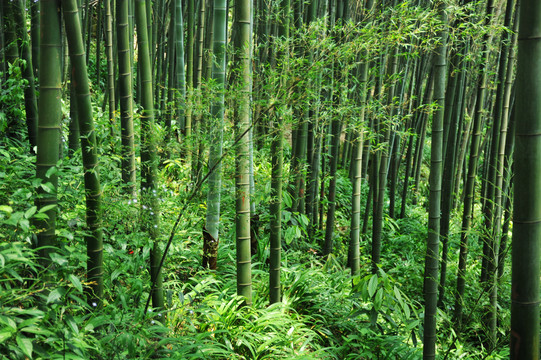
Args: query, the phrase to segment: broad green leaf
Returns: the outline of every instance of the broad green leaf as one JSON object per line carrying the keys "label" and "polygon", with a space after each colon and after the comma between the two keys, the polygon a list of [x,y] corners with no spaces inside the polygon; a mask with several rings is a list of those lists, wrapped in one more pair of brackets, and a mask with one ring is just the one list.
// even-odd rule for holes
{"label": "broad green leaf", "polygon": [[9,151],[2,149],[0,149],[0,152],[5,159],[8,163],[11,161],[11,155]]}
{"label": "broad green leaf", "polygon": [[74,236],[72,232],[68,230],[64,229],[59,229],[56,233],[56,235],[67,239],[69,240],[73,240],[74,238]]}
{"label": "broad green leaf", "polygon": [[64,290],[59,288],[50,292],[47,299],[47,304],[56,302],[62,298],[64,291]]}
{"label": "broad green leaf", "polygon": [[384,292],[382,288],[379,288],[377,292],[374,299],[374,307],[378,310],[380,310],[382,305],[383,300],[383,296]]}
{"label": "broad green leaf", "polygon": [[400,293],[398,288],[395,285],[394,288],[394,293],[396,298],[398,302],[401,306],[402,308],[403,306],[403,301]]}
{"label": "broad green leaf", "polygon": [[57,168],[53,166],[54,167],[49,168],[46,173],[45,175],[48,179],[51,175],[53,175],[57,173]]}
{"label": "broad green leaf", "polygon": [[5,224],[16,226],[23,217],[25,215],[21,212],[14,212],[16,213],[12,213],[9,219],[5,220]]}
{"label": "broad green leaf", "polygon": [[43,213],[55,208],[56,208],[57,205],[55,204],[49,204],[51,205],[47,205],[41,208],[40,207],[39,213]]}
{"label": "broad green leaf", "polygon": [[294,330],[294,327],[293,326],[288,330],[287,335],[287,336],[291,336]]}
{"label": "broad green leaf", "polygon": [[74,333],[79,334],[79,329],[73,316],[68,314],[65,318],[65,321],[69,327]]}
{"label": "broad green leaf", "polygon": [[24,308],[14,307],[10,309],[10,312],[17,314],[25,315],[27,316],[42,317],[44,316],[44,312],[40,310],[33,308]]}
{"label": "broad green leaf", "polygon": [[70,292],[68,296],[71,299],[76,303],[83,308],[87,308],[88,306],[87,302],[79,297],[77,296],[75,292]]}
{"label": "broad green leaf", "polygon": [[410,318],[411,314],[409,305],[408,304],[404,302],[403,305],[404,315],[405,313],[406,318]]}
{"label": "broad green leaf", "polygon": [[62,266],[68,263],[68,260],[64,257],[60,255],[57,253],[51,253],[50,256],[51,260],[61,266]]}
{"label": "broad green leaf", "polygon": [[16,332],[9,328],[2,328],[4,329],[0,330],[0,344],[4,342],[4,341],[8,339]]}
{"label": "broad green leaf", "polygon": [[183,305],[184,303],[184,295],[182,291],[180,293],[179,291],[179,296],[180,304]]}
{"label": "broad green leaf", "polygon": [[75,288],[81,292],[83,291],[82,285],[80,281],[75,275],[71,274],[68,277],[71,282]]}
{"label": "broad green leaf", "polygon": [[30,219],[37,211],[37,207],[36,206],[32,206],[25,212],[24,216],[26,219]]}
{"label": "broad green leaf", "polygon": [[16,340],[18,345],[25,355],[29,357],[31,359],[32,357],[33,347],[31,339],[24,337],[21,335],[17,335]]}
{"label": "broad green leaf", "polygon": [[378,278],[377,274],[374,274],[369,281],[368,286],[369,297],[372,298],[375,293],[377,289],[378,283]]}
{"label": "broad green leaf", "polygon": [[53,185],[49,182],[45,183],[40,184],[40,186],[44,191],[48,193],[53,194],[55,193],[55,189]]}
{"label": "broad green leaf", "polygon": [[19,329],[19,331],[29,333],[47,336],[48,337],[53,335],[53,332],[50,331],[36,326],[29,326],[27,327],[26,327]]}
{"label": "broad green leaf", "polygon": [[47,214],[43,212],[39,212],[39,213],[34,214],[33,219],[38,220],[46,220],[48,219],[48,215]]}
{"label": "broad green leaf", "polygon": [[283,201],[285,205],[287,208],[291,208],[292,204],[292,198],[287,191],[284,191],[282,195]]}
{"label": "broad green leaf", "polygon": [[6,213],[11,214],[13,212],[13,208],[7,205],[0,205],[0,211],[2,211]]}
{"label": "broad green leaf", "polygon": [[111,274],[111,282],[114,282],[117,277],[121,274],[122,274],[122,270],[119,268],[115,269]]}
{"label": "broad green leaf", "polygon": [[38,317],[33,317],[28,319],[27,319],[20,323],[18,327],[21,329],[32,325],[40,320],[40,318]]}
{"label": "broad green leaf", "polygon": [[19,224],[20,228],[24,231],[28,231],[30,228],[30,223],[28,219],[21,219],[19,222]]}
{"label": "broad green leaf", "polygon": [[294,239],[295,237],[295,228],[291,227],[288,227],[285,232],[284,235],[284,240],[288,246],[289,246]]}
{"label": "broad green leaf", "polygon": [[11,317],[7,316],[1,316],[0,318],[0,322],[4,323],[6,325],[14,331],[18,330],[17,329],[17,327],[16,323]]}

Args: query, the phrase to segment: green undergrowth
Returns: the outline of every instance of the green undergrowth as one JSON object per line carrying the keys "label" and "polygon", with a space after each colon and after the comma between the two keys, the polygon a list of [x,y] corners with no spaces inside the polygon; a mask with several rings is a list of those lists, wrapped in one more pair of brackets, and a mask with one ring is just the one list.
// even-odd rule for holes
{"label": "green undergrowth", "polygon": [[[105,296],[101,308],[86,303],[85,291],[89,285],[86,281],[85,215],[82,170],[78,159],[64,159],[59,167],[59,195],[57,234],[60,246],[51,253],[52,268],[47,271],[40,266],[35,249],[33,220],[45,216],[35,208],[33,200],[40,183],[34,179],[33,159],[21,143],[14,141],[0,146],[0,325],[0,359],[152,359],[418,359],[422,357],[423,315],[422,287],[426,231],[426,213],[422,205],[409,207],[405,219],[385,219],[381,269],[377,274],[371,274],[369,235],[361,241],[361,274],[353,279],[346,267],[351,188],[345,172],[339,172],[334,254],[324,258],[320,256],[321,238],[306,239],[306,221],[301,213],[284,212],[284,252],[282,256],[282,303],[268,305],[268,211],[265,205],[269,197],[270,165],[263,160],[268,154],[258,154],[256,208],[260,214],[259,245],[252,264],[254,303],[252,307],[243,306],[242,299],[236,296],[232,159],[225,161],[222,227],[217,271],[211,272],[201,268],[202,240],[201,233],[206,208],[203,195],[197,195],[187,204],[193,185],[182,161],[174,160],[163,163],[160,178],[162,182],[157,192],[162,209],[161,230],[164,242],[180,212],[181,220],[164,268],[166,309],[143,312],[149,289],[148,261],[152,244],[138,226],[141,209],[137,199],[121,194],[119,159],[104,156],[100,165],[103,185],[104,279]],[[467,310],[464,330],[459,340],[452,328],[452,290],[448,291],[443,309],[438,312],[439,344],[438,353],[450,359],[502,359],[508,356],[505,341],[489,354],[479,339],[483,338],[482,314],[483,302],[474,303],[479,293],[477,271],[480,247],[475,237],[472,242],[467,294],[471,303]],[[457,238],[454,234],[450,243],[449,285],[452,289],[455,281]],[[508,323],[508,312],[501,309],[502,324]],[[363,188],[363,204],[368,189]]]}

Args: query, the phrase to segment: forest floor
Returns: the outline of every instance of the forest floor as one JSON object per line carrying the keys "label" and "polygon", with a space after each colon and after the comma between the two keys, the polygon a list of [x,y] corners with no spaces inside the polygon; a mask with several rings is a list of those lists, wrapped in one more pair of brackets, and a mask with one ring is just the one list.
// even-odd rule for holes
{"label": "forest floor", "polygon": [[[105,290],[103,306],[95,308],[85,302],[85,266],[86,262],[84,189],[80,159],[64,159],[59,169],[57,237],[60,245],[51,256],[54,266],[45,276],[33,248],[33,219],[40,216],[34,205],[37,186],[33,158],[26,147],[15,141],[0,146],[0,289],[0,359],[81,359],[171,358],[181,359],[422,359],[423,282],[426,229],[426,212],[422,196],[416,206],[409,207],[406,219],[385,219],[381,269],[376,275],[370,272],[370,238],[365,234],[361,244],[361,274],[352,278],[346,266],[349,229],[351,187],[345,173],[340,172],[337,189],[337,221],[334,252],[327,257],[320,257],[320,234],[314,239],[307,239],[304,215],[284,211],[284,250],[282,256],[282,303],[268,305],[269,212],[268,208],[270,167],[263,154],[257,158],[255,203],[260,220],[258,253],[252,258],[253,307],[242,306],[242,300],[236,294],[233,161],[228,159],[224,165],[220,245],[217,271],[201,268],[202,234],[205,212],[204,195],[196,196],[184,211],[163,269],[166,310],[143,313],[150,282],[147,268],[151,244],[139,227],[140,208],[136,198],[127,197],[121,193],[119,163],[115,156],[102,156],[103,211]],[[485,337],[481,311],[484,305],[476,272],[480,248],[474,239],[470,251],[471,261],[467,292],[469,308],[459,337],[452,326],[453,293],[447,291],[444,307],[438,313],[438,337],[440,359],[502,359],[508,357],[507,334],[501,330],[502,342],[490,352],[480,339]],[[161,233],[164,243],[191,190],[188,171],[180,161],[169,161],[160,170]],[[458,224],[453,224],[454,235],[450,240],[449,283],[455,283]],[[502,298],[501,329],[509,323],[509,313]],[[502,293],[509,290],[507,273],[503,278]],[[363,191],[364,202],[367,190],[366,185]]]}

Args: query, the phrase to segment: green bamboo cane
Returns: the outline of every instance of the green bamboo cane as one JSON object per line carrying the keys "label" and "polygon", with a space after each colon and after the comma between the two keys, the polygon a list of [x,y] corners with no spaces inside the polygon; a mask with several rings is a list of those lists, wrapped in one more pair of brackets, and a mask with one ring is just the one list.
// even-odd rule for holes
{"label": "green bamboo cane", "polygon": [[[336,189],[337,167],[339,159],[340,140],[340,136],[342,129],[342,119],[338,118],[339,114],[334,116],[338,116],[332,120],[331,127],[331,136],[332,136],[328,150],[329,157],[330,177],[328,193],[328,206],[326,222],[325,235],[323,250],[323,255],[328,255],[332,253],[333,249],[333,240],[335,221],[336,197]],[[338,93],[341,91],[336,88],[334,91]],[[340,97],[337,93],[335,96]],[[338,99],[336,102],[338,106]]]}
{"label": "green bamboo cane", "polygon": [[30,7],[31,5],[31,56],[33,60],[33,71],[35,78],[38,78],[39,58],[39,40],[40,36],[39,29],[39,3],[35,1],[32,1]]}
{"label": "green bamboo cane", "polygon": [[94,7],[90,5],[90,0],[85,0],[85,17],[86,39],[86,44],[85,48],[86,54],[86,62],[88,67],[89,62],[90,52],[90,46],[92,37],[92,33],[91,28],[92,30],[93,11]]}
{"label": "green bamboo cane", "polygon": [[49,208],[46,212],[48,219],[37,221],[36,226],[39,232],[37,236],[41,259],[45,265],[50,264],[49,254],[52,250],[48,247],[57,245],[55,233],[57,208],[56,210],[57,198],[56,192],[58,180],[56,168],[59,158],[59,146],[60,142],[62,113],[61,106],[61,41],[60,0],[42,0],[40,4],[40,32],[42,36],[40,44],[40,94],[38,105],[38,111],[39,115],[37,145],[36,177],[41,180],[43,185],[38,189],[37,209]]}
{"label": "green bamboo cane", "polygon": [[[492,127],[492,137],[485,207],[485,221],[487,238],[485,244],[487,248],[487,285],[490,291],[487,321],[491,350],[496,348],[498,337],[498,330],[497,326],[498,318],[498,279],[497,272],[499,252],[499,244],[501,225],[501,202],[502,198],[501,193],[503,182],[503,164],[507,132],[508,118],[504,111],[504,91],[506,87],[505,81],[507,74],[507,64],[511,41],[511,30],[502,34],[500,56],[498,70],[498,83],[494,108],[495,115]],[[504,27],[510,29],[515,7],[514,1],[508,0],[506,7]]]}
{"label": "green bamboo cane", "polygon": [[[488,75],[488,65],[483,62],[481,65],[481,73],[478,80],[478,86],[473,125],[470,146],[470,156],[468,160],[468,168],[466,184],[464,190],[464,207],[462,219],[462,225],[460,245],[459,264],[457,275],[457,289],[455,305],[455,315],[457,328],[460,329],[462,319],[463,303],[465,291],[465,275],[467,260],[469,234],[473,218],[473,204],[475,192],[475,185],[477,172],[481,134],[481,125],[483,121],[484,106]],[[489,25],[491,21],[494,9],[493,0],[487,1],[487,11],[485,20],[485,24]],[[487,34],[483,37],[482,53],[485,53],[489,45],[489,35]]]}
{"label": "green bamboo cane", "polygon": [[145,4],[145,0],[135,0],[135,15],[138,32],[137,38],[139,53],[139,62],[141,81],[141,103],[143,110],[141,117],[141,159],[142,213],[142,226],[148,233],[153,244],[150,256],[150,265],[151,283],[155,284],[151,290],[152,296],[152,303],[155,308],[164,308],[162,274],[159,265],[162,254],[159,242],[159,206],[156,191],[156,185],[157,161],[155,141],[153,132],[154,122],[154,113],[152,76],[151,63],[149,49],[147,19]]}
{"label": "green bamboo cane", "polygon": [[[372,272],[376,274],[380,262],[381,252],[381,240],[383,232],[383,224],[384,204],[386,187],[388,175],[388,168],[387,164],[391,153],[391,134],[393,131],[393,123],[382,121],[377,124],[380,132],[380,140],[383,145],[382,149],[378,151],[379,167],[378,179],[376,179],[378,192],[374,191],[375,200],[373,210],[373,220],[372,243],[371,255],[372,257]],[[395,107],[392,101],[395,91],[395,85],[392,77],[397,73],[397,58],[398,50],[396,46],[391,53],[386,52],[389,57],[387,67],[386,76],[390,84],[387,90],[387,103],[390,109],[391,118]]]}
{"label": "green bamboo cane", "polygon": [[107,63],[107,90],[109,113],[111,144],[114,144],[116,123],[115,118],[115,75],[114,70],[113,47],[113,21],[111,9],[111,0],[105,0],[105,43]]}
{"label": "green bamboo cane", "polygon": [[[198,10],[199,22],[197,28],[197,39],[194,51],[194,60],[195,64],[193,68],[193,85],[192,90],[196,90],[197,94],[200,95],[203,72],[203,58],[205,38],[206,30],[209,27],[206,20],[206,9],[208,0],[201,0],[199,4],[200,9]],[[202,147],[201,135],[204,134],[202,116],[198,113],[194,119],[192,119],[192,133],[198,135],[192,137],[192,141],[189,146],[191,148],[192,158],[192,179],[199,180],[201,175],[201,159],[200,154],[196,151],[197,146]],[[192,94],[192,106],[190,106],[190,110],[194,107],[198,107],[200,103],[199,97],[194,101],[193,92]]]}
{"label": "green bamboo cane", "polygon": [[69,87],[70,93],[70,119],[69,124],[68,147],[68,156],[71,158],[80,147],[80,131],[78,117],[76,96],[75,87],[75,83],[74,76],[71,70],[72,66],[70,63],[70,83]]}
{"label": "green bamboo cane", "polygon": [[[181,0],[176,0],[175,3],[175,52],[176,64],[175,68],[176,84],[180,93],[176,104],[177,124],[178,130],[185,126],[186,84],[186,79],[184,55],[184,28],[183,24]],[[191,136],[191,127],[189,135],[186,129],[186,137]]]}
{"label": "green bamboo cane", "polygon": [[[223,129],[224,105],[224,93],[226,65],[226,56],[225,52],[227,37],[227,0],[216,0],[214,6],[213,15],[214,29],[213,52],[215,58],[212,68],[212,77],[217,85],[217,90],[216,99],[212,102],[211,111],[210,141],[209,164],[210,168],[215,166],[222,155]],[[204,255],[211,259],[217,259],[219,235],[220,201],[221,193],[221,166],[219,163],[214,172],[210,174],[208,184],[206,223],[205,228],[213,238],[216,243],[211,249],[210,253]]]}
{"label": "green bamboo cane", "polygon": [[348,256],[352,276],[358,275],[360,270],[360,224],[361,202],[362,169],[363,141],[363,130],[361,124],[361,129],[355,132],[355,142],[353,150],[352,167],[353,165],[353,178],[352,201],[352,209],[351,226],[349,247]]}
{"label": "green bamboo cane", "polygon": [[447,66],[447,16],[445,3],[440,3],[438,10],[442,28],[438,33],[438,45],[436,49],[434,60],[434,89],[433,100],[438,106],[432,120],[431,159],[429,182],[429,211],[427,247],[425,259],[424,290],[425,307],[423,349],[423,360],[436,358],[436,321],[439,266],[439,247],[441,196],[443,147],[443,124],[445,105],[445,97]]}
{"label": "green bamboo cane", "polygon": [[[361,197],[361,188],[363,177],[362,167],[363,163],[363,143],[364,131],[365,111],[366,107],[361,105],[361,111],[359,115],[359,130],[356,130],[355,137],[354,157],[352,158],[353,170],[352,212],[350,237],[348,257],[350,260],[349,265],[353,276],[358,274],[360,270],[360,231]],[[368,62],[363,62],[360,66],[359,72],[360,96],[361,101],[365,101],[366,97],[368,70]]]}
{"label": "green bamboo cane", "polygon": [[[169,145],[172,135],[172,123],[175,116],[175,104],[178,97],[176,91],[178,85],[176,73],[176,54],[175,56],[176,48],[176,39],[178,35],[176,32],[176,1],[171,1],[170,6],[170,12],[171,12],[169,24],[167,46],[167,54],[166,56],[168,61],[164,67],[168,67],[168,89],[167,93],[168,97],[166,120],[165,121],[166,132],[165,143]],[[158,84],[156,91],[161,87]],[[168,158],[171,155],[167,155]]]}
{"label": "green bamboo cane", "polygon": [[128,194],[135,196],[136,184],[136,173],[135,160],[134,137],[133,112],[133,95],[131,54],[129,36],[128,4],[131,0],[117,0],[116,6],[117,10],[117,27],[119,80],[119,92],[121,124],[121,131],[122,179]]}
{"label": "green bamboo cane", "polygon": [[[451,217],[452,204],[454,196],[453,192],[454,176],[456,168],[456,163],[457,143],[459,127],[459,120],[461,113],[457,111],[459,105],[462,99],[464,92],[464,87],[465,73],[461,71],[454,76],[450,76],[447,88],[447,92],[445,108],[445,121],[447,124],[445,132],[447,134],[444,146],[444,159],[442,181],[442,195],[441,206],[442,208],[440,226],[440,237],[442,244],[442,250],[440,272],[440,281],[438,293],[438,306],[443,308],[443,303],[446,290],[447,266],[450,221]],[[454,69],[458,67],[456,54],[451,57],[449,73],[452,74]],[[465,48],[465,46],[460,46],[457,53],[462,55]]]}
{"label": "green bamboo cane", "polygon": [[250,158],[249,145],[250,112],[251,76],[250,65],[252,57],[251,50],[252,46],[251,25],[252,21],[251,14],[253,0],[243,0],[235,4],[235,27],[236,31],[235,44],[235,54],[238,58],[236,67],[240,73],[237,77],[240,87],[240,95],[237,101],[235,121],[237,134],[244,134],[237,145],[236,168],[236,248],[237,270],[237,294],[246,298],[246,305],[251,306],[252,300],[251,257],[250,206],[251,202],[250,195]]}
{"label": "green bamboo cane", "polygon": [[184,126],[185,132],[186,163],[192,166],[192,113],[193,115],[192,107],[193,101],[194,79],[194,47],[195,21],[195,13],[194,0],[188,0],[187,21],[187,25],[186,74],[186,84],[187,94],[186,101],[185,122]]}
{"label": "green bamboo cane", "polygon": [[541,113],[538,106],[541,95],[541,63],[537,60],[541,55],[541,32],[539,26],[541,22],[541,2],[530,0],[523,0],[520,5],[516,89],[516,127],[514,161],[515,170],[514,181],[514,204],[512,250],[511,334],[510,349],[512,360],[538,360],[540,352],[540,326],[539,309],[540,305],[541,197],[539,184],[541,180]]}
{"label": "green bamboo cane", "polygon": [[[96,43],[95,41],[96,46],[95,50],[96,54],[95,56],[96,62],[96,81],[99,88],[101,89],[101,67],[102,45],[102,14],[103,14],[102,9],[102,4],[104,0],[98,0],[96,6],[96,15],[97,19],[96,32]],[[90,49],[86,50],[90,53]]]}
{"label": "green bamboo cane", "polygon": [[[166,34],[168,33],[166,25],[166,20],[168,12],[165,8],[165,1],[161,1],[155,5],[157,8],[156,23],[152,30],[156,29],[157,50],[153,59],[153,66],[155,81],[155,86],[154,90],[155,102],[160,113],[163,116],[165,109],[165,99],[167,91],[163,85],[167,78],[167,64],[164,62],[166,37],[171,36]],[[171,2],[172,6],[174,6],[174,2]],[[169,47],[169,38],[167,41]],[[173,17],[171,14],[171,20]]]}
{"label": "green bamboo cane", "polygon": [[[281,227],[282,211],[283,144],[284,131],[283,128],[283,119],[286,109],[282,106],[275,114],[275,132],[271,142],[271,152],[272,156],[271,161],[272,165],[271,178],[271,189],[272,197],[270,203],[271,226],[270,231],[270,271],[269,278],[270,304],[281,301],[281,283],[280,279],[281,267],[281,247],[282,231]],[[280,7],[280,21],[278,25],[278,36],[282,37],[286,40],[289,36],[289,20],[290,0],[282,0]],[[287,51],[279,55],[286,60]]]}
{"label": "green bamboo cane", "polygon": [[101,191],[98,168],[97,145],[92,114],[92,108],[90,92],[80,20],[76,0],[62,0],[62,4],[69,47],[76,98],[79,126],[81,134],[81,144],[83,159],[86,201],[86,219],[89,232],[85,237],[87,245],[87,279],[92,283],[88,298],[89,303],[98,303],[103,296],[103,252],[101,218]]}
{"label": "green bamboo cane", "polygon": [[515,84],[514,70],[516,66],[516,46],[518,35],[518,12],[519,6],[517,1],[514,17],[513,33],[510,46],[509,57],[507,65],[502,115],[504,121],[507,121],[507,127],[502,127],[500,139],[498,170],[498,180],[497,180],[495,200],[500,206],[496,208],[497,212],[495,218],[499,219],[503,216],[504,219],[503,224],[497,223],[500,228],[495,233],[501,236],[498,253],[502,255],[498,257],[498,281],[501,277],[504,270],[508,231],[509,222],[510,218],[509,214],[510,204],[509,188],[511,185],[511,175],[510,156],[513,152],[514,146],[514,128],[515,124],[514,119],[510,114],[511,103],[514,98],[514,82]]}

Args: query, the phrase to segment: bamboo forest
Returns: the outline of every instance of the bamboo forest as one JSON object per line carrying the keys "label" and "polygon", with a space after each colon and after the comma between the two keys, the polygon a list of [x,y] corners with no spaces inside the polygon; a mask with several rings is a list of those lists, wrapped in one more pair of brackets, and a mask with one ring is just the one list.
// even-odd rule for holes
{"label": "bamboo forest", "polygon": [[541,170],[541,1],[529,0],[0,0],[0,359],[338,359],[540,360]]}

